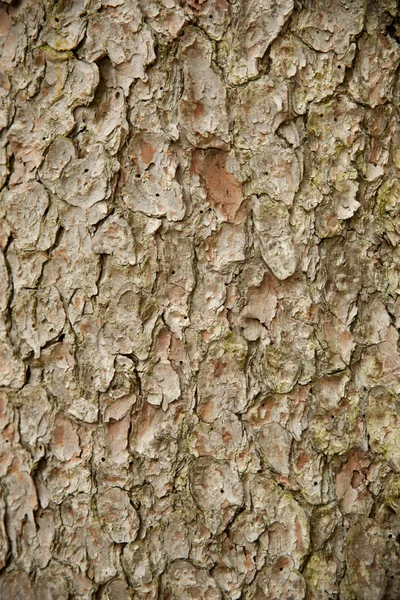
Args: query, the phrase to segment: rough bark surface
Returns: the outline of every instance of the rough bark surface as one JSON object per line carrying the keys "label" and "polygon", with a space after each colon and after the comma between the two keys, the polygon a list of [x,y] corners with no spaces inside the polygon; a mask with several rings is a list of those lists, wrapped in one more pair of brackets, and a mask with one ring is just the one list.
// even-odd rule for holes
{"label": "rough bark surface", "polygon": [[400,126],[400,14],[395,0],[5,0],[0,6],[0,600],[333,600],[400,599]]}

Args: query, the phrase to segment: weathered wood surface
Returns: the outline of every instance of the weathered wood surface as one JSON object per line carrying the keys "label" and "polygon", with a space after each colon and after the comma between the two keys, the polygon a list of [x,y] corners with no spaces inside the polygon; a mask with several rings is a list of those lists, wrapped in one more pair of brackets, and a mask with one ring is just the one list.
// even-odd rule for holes
{"label": "weathered wood surface", "polygon": [[241,600],[379,600],[400,598],[400,199],[400,14],[395,0],[6,0],[0,7],[0,600]]}

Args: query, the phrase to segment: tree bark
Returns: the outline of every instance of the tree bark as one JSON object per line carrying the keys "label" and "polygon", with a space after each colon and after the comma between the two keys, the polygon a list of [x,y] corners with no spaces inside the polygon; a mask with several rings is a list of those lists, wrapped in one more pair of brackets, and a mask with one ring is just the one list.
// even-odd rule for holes
{"label": "tree bark", "polygon": [[400,149],[399,112],[400,14],[395,0],[6,0],[0,6],[0,600],[240,600],[379,600],[400,598],[400,350]]}

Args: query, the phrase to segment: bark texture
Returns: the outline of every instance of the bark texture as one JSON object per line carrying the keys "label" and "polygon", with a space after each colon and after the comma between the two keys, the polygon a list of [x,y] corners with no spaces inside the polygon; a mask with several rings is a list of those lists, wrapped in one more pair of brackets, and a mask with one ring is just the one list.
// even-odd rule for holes
{"label": "bark texture", "polygon": [[400,128],[400,14],[395,0],[5,0],[0,10],[0,600],[379,600],[400,598]]}

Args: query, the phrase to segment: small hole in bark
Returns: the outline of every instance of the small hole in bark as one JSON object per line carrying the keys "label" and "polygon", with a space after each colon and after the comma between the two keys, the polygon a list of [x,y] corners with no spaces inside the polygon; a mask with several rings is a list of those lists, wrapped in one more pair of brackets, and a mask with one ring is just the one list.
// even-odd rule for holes
{"label": "small hole in bark", "polygon": [[392,534],[389,534],[388,537],[390,539],[393,537]]}
{"label": "small hole in bark", "polygon": [[209,17],[209,19],[213,19],[213,15],[209,15],[208,19]]}
{"label": "small hole in bark", "polygon": [[59,18],[55,18],[55,22],[58,23],[59,22]]}
{"label": "small hole in bark", "polygon": [[320,115],[321,119],[323,117],[323,113],[321,113]]}
{"label": "small hole in bark", "polygon": [[314,483],[314,486],[317,486],[318,484],[318,483],[316,480]]}
{"label": "small hole in bark", "polygon": [[336,67],[340,70],[341,69],[341,65],[339,65]]}
{"label": "small hole in bark", "polygon": [[333,122],[337,122],[337,118],[335,116],[333,120],[335,121]]}
{"label": "small hole in bark", "polygon": [[222,487],[220,490],[221,495],[222,494],[224,493],[224,489]]}
{"label": "small hole in bark", "polygon": [[84,173],[88,173],[89,170],[86,168],[85,170],[84,168]]}
{"label": "small hole in bark", "polygon": [[45,137],[44,137],[42,138],[44,142],[47,138]]}
{"label": "small hole in bark", "polygon": [[155,196],[158,197],[161,195],[158,193],[156,193]]}
{"label": "small hole in bark", "polygon": [[210,212],[212,210],[211,207],[207,209],[209,210],[208,211]]}
{"label": "small hole in bark", "polygon": [[162,90],[163,92],[164,88],[162,86],[159,88],[161,92]]}
{"label": "small hole in bark", "polygon": [[183,362],[181,359],[179,362],[182,366]]}
{"label": "small hole in bark", "polygon": [[138,173],[134,176],[138,179],[140,179],[141,178],[141,174]]}
{"label": "small hole in bark", "polygon": [[200,214],[203,214],[203,210],[200,210]]}
{"label": "small hole in bark", "polygon": [[391,574],[390,579],[394,579],[394,575],[392,575]]}
{"label": "small hole in bark", "polygon": [[172,273],[173,276],[175,273],[174,269],[171,273]]}
{"label": "small hole in bark", "polygon": [[333,415],[331,415],[331,419],[334,419],[336,417]]}
{"label": "small hole in bark", "polygon": [[280,567],[280,571],[283,571],[283,567]]}
{"label": "small hole in bark", "polygon": [[7,443],[8,445],[9,441],[8,438],[7,440],[6,438],[5,443]]}
{"label": "small hole in bark", "polygon": [[120,92],[118,90],[115,95],[115,96],[118,100],[120,96]]}
{"label": "small hole in bark", "polygon": [[105,462],[106,459],[104,458],[106,457],[102,457],[101,460],[103,462]]}
{"label": "small hole in bark", "polygon": [[188,319],[188,317],[186,316],[184,316],[184,319]]}

